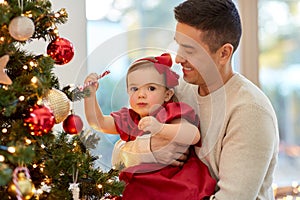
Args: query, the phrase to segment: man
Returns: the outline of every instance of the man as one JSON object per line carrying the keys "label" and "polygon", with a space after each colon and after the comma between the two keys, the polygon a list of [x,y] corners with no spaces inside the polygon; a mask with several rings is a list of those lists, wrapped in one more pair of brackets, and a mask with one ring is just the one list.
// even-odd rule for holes
{"label": "man", "polygon": [[[182,84],[177,89],[176,94],[179,100],[192,104],[199,113],[202,147],[195,147],[198,157],[207,164],[213,177],[217,180],[217,186],[215,194],[211,199],[224,200],[267,200],[274,199],[272,187],[274,169],[277,161],[279,138],[276,115],[268,99],[261,90],[243,76],[233,71],[232,62],[232,57],[239,44],[241,33],[241,24],[239,14],[232,0],[188,0],[175,7],[174,11],[177,22],[175,40],[179,46],[175,61],[182,66],[184,81],[190,84]],[[158,162],[168,164],[181,165],[186,158],[184,153],[187,148],[153,135],[139,138],[135,141],[125,144],[118,142],[115,147],[113,162],[120,159],[130,165],[134,165],[143,162]]]}

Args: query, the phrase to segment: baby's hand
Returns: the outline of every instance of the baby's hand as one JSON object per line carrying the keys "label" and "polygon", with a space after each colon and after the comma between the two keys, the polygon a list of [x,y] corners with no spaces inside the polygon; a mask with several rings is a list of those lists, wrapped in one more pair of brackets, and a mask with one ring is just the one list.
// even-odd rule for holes
{"label": "baby's hand", "polygon": [[99,85],[98,80],[98,75],[96,73],[93,73],[89,74],[86,78],[84,82],[84,85],[90,90],[91,94],[96,92],[96,89],[97,91]]}
{"label": "baby's hand", "polygon": [[145,132],[150,132],[151,134],[155,134],[159,132],[160,132],[163,127],[164,124],[159,122],[157,119],[151,116],[146,116],[148,117],[143,117],[139,122],[138,127],[139,129],[144,131]]}

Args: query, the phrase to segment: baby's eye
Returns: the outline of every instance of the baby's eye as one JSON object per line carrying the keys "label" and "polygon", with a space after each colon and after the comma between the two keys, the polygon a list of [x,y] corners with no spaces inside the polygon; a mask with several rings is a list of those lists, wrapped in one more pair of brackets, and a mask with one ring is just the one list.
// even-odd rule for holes
{"label": "baby's eye", "polygon": [[130,91],[134,92],[138,90],[138,88],[136,87],[132,87],[131,86]]}
{"label": "baby's eye", "polygon": [[156,87],[152,86],[149,86],[148,89],[149,91],[153,91],[156,90]]}

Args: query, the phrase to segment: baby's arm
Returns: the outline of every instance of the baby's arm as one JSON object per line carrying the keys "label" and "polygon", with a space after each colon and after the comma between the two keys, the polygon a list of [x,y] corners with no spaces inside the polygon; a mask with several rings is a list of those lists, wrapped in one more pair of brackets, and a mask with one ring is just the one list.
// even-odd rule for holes
{"label": "baby's arm", "polygon": [[192,145],[197,143],[200,139],[200,133],[198,128],[194,125],[190,123],[186,120],[184,118],[178,119],[173,120],[170,124],[164,124],[159,122],[158,120],[151,116],[149,116],[141,119],[138,126],[140,130],[142,130],[145,132],[149,132],[152,134],[158,134],[158,136],[167,140],[176,142],[182,144]]}
{"label": "baby's arm", "polygon": [[[84,109],[86,118],[90,126],[94,129],[105,133],[116,134],[117,134],[117,132],[114,121],[113,117],[109,115],[103,115],[103,113],[97,101],[96,94],[96,89],[97,91],[99,85],[97,81],[97,74],[92,73],[87,77],[85,81],[85,85],[89,85],[88,88],[90,92],[90,95],[84,99]],[[91,83],[91,82],[95,84],[90,85],[87,83]]]}

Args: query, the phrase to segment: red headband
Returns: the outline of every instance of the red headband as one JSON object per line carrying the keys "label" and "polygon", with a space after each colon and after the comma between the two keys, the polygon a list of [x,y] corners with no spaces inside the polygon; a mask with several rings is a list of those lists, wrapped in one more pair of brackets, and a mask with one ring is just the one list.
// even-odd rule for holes
{"label": "red headband", "polygon": [[152,58],[143,58],[136,61],[135,63],[141,61],[147,60],[148,61],[153,62],[156,69],[160,74],[165,74],[166,85],[168,88],[172,88],[178,85],[179,84],[178,79],[179,79],[179,75],[170,69],[172,65],[172,59],[170,54],[168,53],[164,53],[159,56]]}

